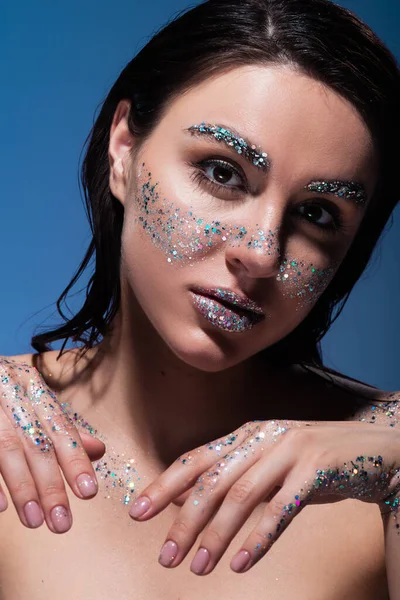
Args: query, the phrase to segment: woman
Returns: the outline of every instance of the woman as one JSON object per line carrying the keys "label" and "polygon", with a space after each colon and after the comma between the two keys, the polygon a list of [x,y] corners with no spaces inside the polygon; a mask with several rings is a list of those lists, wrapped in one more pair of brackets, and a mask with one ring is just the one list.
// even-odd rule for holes
{"label": "woman", "polygon": [[[210,0],[186,12],[159,32],[124,69],[107,97],[92,131],[83,167],[83,182],[93,229],[93,242],[66,294],[95,255],[95,269],[83,308],[60,328],[32,338],[36,354],[2,359],[3,405],[0,468],[24,529],[12,511],[2,514],[1,578],[3,598],[81,597],[190,598],[205,597],[240,598],[252,592],[267,598],[388,598],[399,598],[397,516],[400,458],[397,423],[397,396],[342,378],[323,367],[318,344],[331,323],[334,308],[342,304],[363,271],[384,226],[398,200],[396,180],[400,79],[395,59],[371,31],[351,13],[325,0]],[[73,425],[105,440],[108,452],[95,466],[102,493],[86,504],[78,500],[96,495],[96,480]],[[79,348],[61,353],[49,349],[49,343],[72,338]],[[74,494],[67,497],[53,451]],[[103,452],[93,441],[84,445],[94,458]],[[164,570],[154,560],[155,546],[163,545],[159,560]]]}

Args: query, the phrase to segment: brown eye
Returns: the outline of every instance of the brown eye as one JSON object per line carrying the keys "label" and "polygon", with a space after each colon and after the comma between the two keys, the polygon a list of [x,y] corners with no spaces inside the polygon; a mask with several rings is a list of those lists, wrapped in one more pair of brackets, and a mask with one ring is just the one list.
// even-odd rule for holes
{"label": "brown eye", "polygon": [[301,205],[299,211],[299,212],[305,216],[308,219],[321,225],[326,226],[333,222],[333,217],[329,213],[329,212],[317,204]]}
{"label": "brown eye", "polygon": [[214,158],[210,158],[199,162],[191,162],[187,163],[191,170],[190,178],[194,182],[198,184],[200,191],[206,191],[217,198],[225,197],[229,195],[231,199],[239,202],[244,201],[245,196],[249,191],[246,178],[241,172],[228,162]]}
{"label": "brown eye", "polygon": [[297,212],[295,213],[321,229],[334,232],[338,231],[342,226],[342,221],[340,211],[337,206],[331,203],[323,204],[319,202],[311,202],[300,205],[297,209]]}
{"label": "brown eye", "polygon": [[[210,160],[206,161],[203,161],[202,165],[206,165],[202,169],[207,175],[211,181],[220,185],[231,187],[232,185],[236,188],[243,184],[243,180],[240,174],[227,162],[215,160]],[[207,174],[207,170],[208,172],[210,175]]]}

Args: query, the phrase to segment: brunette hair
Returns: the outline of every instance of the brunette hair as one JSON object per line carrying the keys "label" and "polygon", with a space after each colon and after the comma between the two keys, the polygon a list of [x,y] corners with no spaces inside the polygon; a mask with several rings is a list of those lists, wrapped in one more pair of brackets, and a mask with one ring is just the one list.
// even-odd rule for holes
{"label": "brunette hair", "polygon": [[[156,33],[122,71],[106,98],[86,142],[87,147],[81,170],[81,181],[93,237],[79,268],[57,302],[57,309],[64,322],[60,327],[32,336],[33,349],[42,352],[48,350],[51,342],[64,339],[60,355],[69,339],[89,349],[106,334],[120,306],[120,250],[123,208],[110,192],[108,149],[111,124],[118,102],[123,99],[130,99],[129,127],[139,148],[158,124],[175,98],[211,76],[244,65],[289,65],[335,90],[356,107],[372,134],[380,159],[379,178],[373,197],[350,249],[334,278],[309,314],[295,330],[272,347],[264,351],[266,358],[291,363],[322,365],[320,341],[342,309],[353,287],[367,266],[374,248],[397,202],[398,140],[400,136],[400,72],[394,56],[368,26],[352,13],[328,0],[208,0],[182,12]],[[94,268],[86,292],[86,298],[80,310],[70,318],[63,313],[63,306],[70,291],[86,269],[91,266],[94,258]]]}

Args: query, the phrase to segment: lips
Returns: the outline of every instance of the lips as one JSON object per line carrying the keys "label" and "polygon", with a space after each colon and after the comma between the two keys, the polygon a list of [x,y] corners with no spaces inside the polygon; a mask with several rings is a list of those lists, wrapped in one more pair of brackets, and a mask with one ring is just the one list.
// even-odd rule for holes
{"label": "lips", "polygon": [[203,316],[213,325],[223,330],[233,332],[243,332],[252,328],[265,318],[263,309],[255,302],[230,290],[219,288],[215,288],[209,289],[201,287],[196,287],[191,290],[195,306]]}

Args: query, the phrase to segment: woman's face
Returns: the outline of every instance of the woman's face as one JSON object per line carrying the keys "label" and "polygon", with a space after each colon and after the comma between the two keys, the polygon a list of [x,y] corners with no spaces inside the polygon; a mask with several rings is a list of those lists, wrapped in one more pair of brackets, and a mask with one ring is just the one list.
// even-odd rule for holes
{"label": "woman's face", "polygon": [[286,336],[306,317],[335,274],[354,238],[374,189],[377,175],[377,161],[370,132],[353,106],[326,86],[288,67],[248,66],[237,68],[208,80],[176,99],[144,145],[135,154],[135,141],[127,127],[127,102],[120,103],[115,115],[110,137],[111,191],[124,205],[121,273],[124,289],[133,293],[138,302],[132,304],[127,296],[123,300],[123,310],[136,310],[136,317],[150,323],[173,352],[186,363],[206,371],[219,371],[243,361]]}

